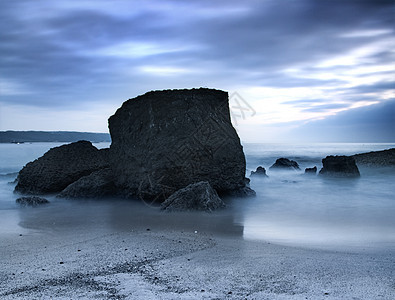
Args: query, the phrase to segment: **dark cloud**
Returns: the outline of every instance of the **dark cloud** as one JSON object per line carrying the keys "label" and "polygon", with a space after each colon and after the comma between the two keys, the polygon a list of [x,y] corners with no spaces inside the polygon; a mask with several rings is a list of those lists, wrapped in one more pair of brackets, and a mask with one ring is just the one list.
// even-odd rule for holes
{"label": "dark cloud", "polygon": [[[296,99],[287,103],[310,112],[323,111],[340,106],[339,102],[350,102],[370,99],[369,92],[377,93],[393,89],[390,83],[380,81],[370,85],[365,84],[351,88],[342,88],[347,82],[338,78],[324,79],[314,75],[321,71],[341,74],[353,67],[347,66],[332,66],[317,68],[318,63],[366,46],[380,44],[380,47],[364,54],[364,60],[359,65],[374,66],[378,64],[391,64],[395,58],[388,40],[394,36],[394,1],[325,0],[275,1],[114,1],[26,1],[1,1],[0,6],[0,79],[1,99],[3,103],[65,108],[77,105],[120,101],[152,89],[205,86],[222,88],[241,87],[265,87],[280,88],[303,87],[338,87],[344,99],[333,99],[334,103],[327,103],[319,99]],[[295,73],[286,72],[290,67],[300,70]],[[390,77],[394,72],[388,71]]]}
{"label": "dark cloud", "polygon": [[353,95],[357,94],[358,95],[370,94],[375,93],[382,91],[390,91],[392,90],[395,94],[395,81],[391,81],[393,82],[380,82],[375,84],[367,85],[362,85],[352,88],[351,87],[348,91],[349,94]]}
{"label": "dark cloud", "polygon": [[310,108],[302,109],[303,112],[326,112],[331,111],[335,109],[341,109],[348,108],[349,106],[348,104],[340,103],[330,103],[332,104],[316,105]]}
{"label": "dark cloud", "polygon": [[290,136],[297,136],[305,140],[319,142],[376,142],[391,143],[395,142],[395,99],[391,99],[379,104],[353,109],[339,113],[337,115],[328,117],[323,120],[313,121],[301,126],[290,132]]}

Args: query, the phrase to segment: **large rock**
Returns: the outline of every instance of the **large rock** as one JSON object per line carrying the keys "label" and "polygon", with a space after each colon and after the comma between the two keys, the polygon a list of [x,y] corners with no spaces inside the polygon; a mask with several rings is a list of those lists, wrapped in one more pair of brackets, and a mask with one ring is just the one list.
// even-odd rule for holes
{"label": "large rock", "polygon": [[319,173],[321,175],[333,177],[359,177],[360,175],[358,168],[353,157],[343,156],[328,156],[322,160],[323,166]]}
{"label": "large rock", "polygon": [[385,150],[381,151],[376,151],[367,153],[357,154],[353,156],[355,160],[357,165],[362,166],[362,165],[366,166],[379,167],[394,167],[395,165],[395,148]]}
{"label": "large rock", "polygon": [[296,161],[290,160],[286,158],[280,158],[276,160],[276,162],[268,169],[273,170],[282,170],[287,169],[300,170],[298,163]]}
{"label": "large rock", "polygon": [[14,191],[27,194],[40,194],[57,193],[63,190],[70,184],[82,177],[90,174],[95,171],[108,167],[108,150],[99,150],[93,146],[90,142],[86,141],[77,142],[57,147],[51,149],[41,157],[29,163],[18,173],[17,184]]}
{"label": "large rock", "polygon": [[89,175],[83,177],[74,182],[66,187],[57,197],[64,198],[99,198],[107,196],[112,196],[117,194],[117,190],[114,182],[114,178],[112,172],[110,168],[106,168],[94,172]]}
{"label": "large rock", "polygon": [[131,196],[137,195],[144,199],[154,199],[163,200],[179,189],[196,182],[206,181],[221,194],[230,194],[240,191],[244,194],[251,190],[245,184],[245,171],[246,165],[243,150],[238,136],[231,123],[228,102],[228,93],[219,90],[207,89],[153,91],[129,100],[124,103],[109,120],[109,126],[112,142],[110,149],[110,160],[116,180],[117,186]]}
{"label": "large rock", "polygon": [[186,187],[181,189],[177,191],[173,194],[161,204],[161,209],[168,211],[189,211],[193,210],[206,211],[211,211],[226,207],[225,206],[225,203],[220,199],[217,193],[210,185],[207,181],[204,181],[192,184],[191,184]]}
{"label": "large rock", "polygon": [[50,203],[47,199],[40,197],[34,196],[31,196],[27,197],[23,197],[16,199],[16,203],[22,206],[30,206],[34,207],[36,206]]}

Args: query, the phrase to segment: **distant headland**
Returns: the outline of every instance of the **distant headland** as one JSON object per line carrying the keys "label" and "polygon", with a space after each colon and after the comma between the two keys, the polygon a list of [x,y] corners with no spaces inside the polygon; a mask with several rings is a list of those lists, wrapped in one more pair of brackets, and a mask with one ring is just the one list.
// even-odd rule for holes
{"label": "distant headland", "polygon": [[107,133],[78,132],[70,131],[0,131],[0,143],[14,143],[37,142],[75,142],[81,140],[86,140],[94,143],[101,142],[110,142],[111,140],[110,135]]}

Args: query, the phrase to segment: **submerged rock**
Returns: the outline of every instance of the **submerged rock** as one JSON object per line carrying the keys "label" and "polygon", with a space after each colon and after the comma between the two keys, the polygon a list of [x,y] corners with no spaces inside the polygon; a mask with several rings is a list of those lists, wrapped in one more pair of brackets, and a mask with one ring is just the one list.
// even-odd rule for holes
{"label": "submerged rock", "polygon": [[296,161],[290,160],[286,158],[280,158],[276,160],[276,162],[268,169],[272,170],[277,169],[289,169],[300,170],[298,163]]}
{"label": "submerged rock", "polygon": [[116,195],[117,191],[116,187],[114,183],[114,178],[112,172],[110,168],[106,168],[94,172],[89,175],[83,177],[74,182],[65,188],[57,197],[66,198],[98,198],[107,196]]}
{"label": "submerged rock", "polygon": [[109,166],[108,159],[108,150],[99,150],[86,140],[77,142],[52,148],[41,157],[29,163],[18,173],[17,184],[14,191],[27,194],[44,194],[60,192],[70,184],[82,177],[90,174],[93,172]]}
{"label": "submerged rock", "polygon": [[16,199],[16,203],[21,205],[22,206],[36,206],[51,203],[46,199],[41,197],[35,196],[30,196],[28,197],[23,197]]}
{"label": "submerged rock", "polygon": [[225,203],[220,199],[217,193],[206,180],[198,183],[191,184],[177,191],[164,201],[161,205],[161,210],[172,211],[187,211],[191,210],[208,211],[213,211],[225,207]]}
{"label": "submerged rock", "polygon": [[306,168],[305,170],[305,174],[314,175],[317,173],[317,167],[315,166],[312,168]]}
{"label": "submerged rock", "polygon": [[359,177],[360,175],[358,168],[353,157],[343,156],[328,156],[322,160],[323,166],[319,173],[320,175],[334,177]]}
{"label": "submerged rock", "polygon": [[242,147],[238,136],[231,123],[228,101],[228,93],[219,90],[199,88],[201,89],[153,91],[129,100],[124,103],[109,120],[109,126],[112,143],[110,149],[110,160],[117,186],[128,195],[133,196],[137,195],[143,199],[153,199],[164,200],[176,191],[192,183],[206,181],[221,194],[239,193],[245,195],[253,191],[244,183],[246,163]]}
{"label": "submerged rock", "polygon": [[251,171],[250,177],[251,176],[267,177],[268,177],[266,173],[266,171],[264,167],[260,166],[258,166],[256,170],[257,171]]}

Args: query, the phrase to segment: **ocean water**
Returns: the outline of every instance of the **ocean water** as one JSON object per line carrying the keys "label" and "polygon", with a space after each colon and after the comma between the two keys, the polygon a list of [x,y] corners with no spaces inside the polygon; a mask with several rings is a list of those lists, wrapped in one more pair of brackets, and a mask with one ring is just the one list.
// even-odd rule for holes
{"label": "ocean water", "polygon": [[[105,201],[73,201],[48,197],[52,203],[48,207],[30,208],[21,208],[14,203],[18,195],[13,193],[15,179],[19,170],[27,163],[37,158],[60,143],[27,143],[23,144],[0,144],[0,240],[8,236],[29,232],[45,234],[46,230],[60,224],[75,224],[109,227],[109,231],[132,226],[131,220],[145,222],[149,220],[172,223],[175,227],[212,229],[221,232],[236,232],[246,239],[253,240],[261,240],[284,245],[320,248],[325,249],[352,249],[356,250],[375,249],[395,249],[395,168],[374,169],[360,167],[361,177],[357,179],[325,179],[318,176],[304,176],[303,168],[316,166],[319,170],[322,166],[321,159],[328,155],[346,155],[393,148],[394,144],[244,144],[247,163],[247,176],[258,166],[265,166],[269,178],[251,178],[251,187],[257,192],[257,197],[244,199],[232,199],[228,201],[228,209],[218,213],[184,217],[180,216],[171,218],[154,208],[144,205],[140,201],[109,199]],[[273,172],[267,169],[281,156],[298,161],[302,171],[289,171]],[[108,143],[94,144],[99,148],[109,147]]]}

